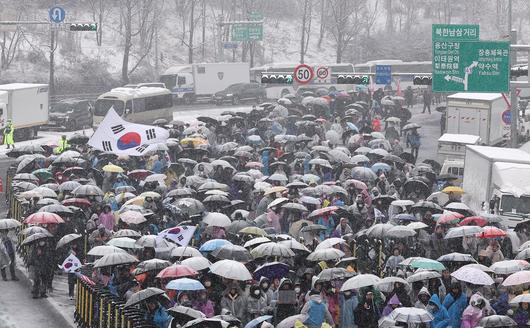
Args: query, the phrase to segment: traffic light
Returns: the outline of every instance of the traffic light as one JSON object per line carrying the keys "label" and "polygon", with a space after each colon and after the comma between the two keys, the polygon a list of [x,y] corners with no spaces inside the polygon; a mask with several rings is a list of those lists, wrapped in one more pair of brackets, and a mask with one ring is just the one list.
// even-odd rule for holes
{"label": "traffic light", "polygon": [[423,76],[414,76],[413,79],[413,84],[416,85],[432,85],[432,77],[427,75]]}
{"label": "traffic light", "polygon": [[262,74],[261,81],[262,84],[292,84],[293,82],[293,78],[292,74]]}
{"label": "traffic light", "polygon": [[97,23],[73,23],[75,24],[70,24],[70,31],[97,31]]}
{"label": "traffic light", "polygon": [[524,65],[526,66],[520,66],[512,67],[510,71],[510,76],[515,78],[523,76],[528,76],[528,65]]}
{"label": "traffic light", "polygon": [[370,83],[370,79],[368,75],[362,75],[346,74],[342,74],[344,75],[339,75],[337,78],[337,83],[340,84],[352,84],[363,85],[367,85]]}

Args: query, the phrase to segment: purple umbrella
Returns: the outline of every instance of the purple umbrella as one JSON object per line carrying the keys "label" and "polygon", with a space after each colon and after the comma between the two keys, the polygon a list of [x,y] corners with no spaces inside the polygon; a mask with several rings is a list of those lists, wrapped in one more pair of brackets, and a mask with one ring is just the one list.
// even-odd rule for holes
{"label": "purple umbrella", "polygon": [[260,277],[265,277],[272,281],[275,278],[283,278],[288,274],[289,270],[289,266],[283,263],[277,262],[270,262],[272,263],[267,263],[257,268],[253,273],[254,279],[259,281]]}

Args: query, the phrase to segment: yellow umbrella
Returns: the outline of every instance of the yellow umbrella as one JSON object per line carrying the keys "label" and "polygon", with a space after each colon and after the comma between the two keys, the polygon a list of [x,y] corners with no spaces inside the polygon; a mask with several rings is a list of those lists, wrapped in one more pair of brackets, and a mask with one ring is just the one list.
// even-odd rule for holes
{"label": "yellow umbrella", "polygon": [[188,137],[189,138],[185,138],[180,141],[181,145],[188,145],[190,142],[195,147],[202,145],[207,145],[208,143],[208,141],[202,138],[196,137],[192,138]]}
{"label": "yellow umbrella", "polygon": [[103,166],[102,170],[106,172],[117,173],[122,173],[125,171],[119,166],[115,165],[111,163],[107,164],[108,165]]}
{"label": "yellow umbrella", "polygon": [[142,196],[137,196],[131,199],[130,199],[123,204],[126,205],[136,205],[143,206],[144,204],[145,198]]}
{"label": "yellow umbrella", "polygon": [[452,193],[463,194],[464,192],[465,191],[461,188],[456,186],[448,186],[442,190],[442,192],[447,193]]}
{"label": "yellow umbrella", "polygon": [[262,237],[267,235],[267,233],[262,229],[258,227],[245,227],[238,232],[241,234],[247,234],[251,235],[260,236]]}
{"label": "yellow umbrella", "polygon": [[282,186],[274,186],[276,187],[272,187],[265,190],[264,195],[267,195],[277,193],[282,193],[287,190],[287,188]]}

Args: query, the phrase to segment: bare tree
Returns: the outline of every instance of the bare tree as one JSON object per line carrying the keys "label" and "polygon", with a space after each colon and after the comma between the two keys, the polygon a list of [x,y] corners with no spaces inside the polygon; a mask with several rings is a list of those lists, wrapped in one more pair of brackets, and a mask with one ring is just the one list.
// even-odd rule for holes
{"label": "bare tree", "polygon": [[302,0],[300,4],[302,7],[302,24],[301,28],[300,49],[300,63],[304,63],[304,59],[307,52],[311,29],[312,15],[312,0]]}
{"label": "bare tree", "polygon": [[[120,0],[121,15],[123,23],[123,47],[122,74],[122,82],[125,84],[129,82],[129,75],[133,73],[144,59],[150,52],[155,29],[153,23],[155,19],[155,14],[153,8],[153,0]],[[130,59],[134,44],[133,39],[140,35],[142,34],[142,49],[138,49],[136,63],[129,70]]]}
{"label": "bare tree", "polygon": [[344,52],[356,36],[358,36],[364,27],[366,16],[368,12],[367,0],[329,0],[329,16],[328,20],[329,24],[329,30],[335,42],[336,58],[337,64],[342,62]]}
{"label": "bare tree", "polygon": [[[188,17],[184,18],[187,23],[187,29],[183,23],[184,32],[180,34],[179,38],[182,45],[186,46],[188,50],[188,63],[194,63],[194,53],[195,47],[194,43],[195,31],[197,27],[198,23],[202,21],[202,15],[207,13],[201,9],[201,14],[198,16],[195,15],[195,9],[201,0],[175,0],[176,5],[178,3],[188,10],[186,13]],[[176,7],[178,12],[182,8]]]}
{"label": "bare tree", "polygon": [[1,60],[0,67],[3,69],[8,69],[15,58],[19,48],[20,43],[22,40],[22,34],[20,28],[21,27],[17,27],[15,31],[11,32],[4,31],[3,34],[2,39],[0,43],[1,53]]}
{"label": "bare tree", "polygon": [[87,0],[87,2],[91,12],[92,18],[97,24],[98,27],[96,33],[96,41],[98,46],[102,46],[103,29],[104,23],[103,25],[104,19],[109,15],[110,9],[108,5],[108,1],[104,0]]}
{"label": "bare tree", "polygon": [[386,14],[385,29],[386,33],[390,35],[394,33],[394,19],[393,15],[394,13],[394,9],[392,4],[392,0],[385,0],[385,10]]}
{"label": "bare tree", "polygon": [[327,0],[320,0],[320,6],[321,4],[320,11],[321,15],[320,16],[320,25],[319,32],[318,47],[320,50],[325,33],[325,27],[327,7]]}

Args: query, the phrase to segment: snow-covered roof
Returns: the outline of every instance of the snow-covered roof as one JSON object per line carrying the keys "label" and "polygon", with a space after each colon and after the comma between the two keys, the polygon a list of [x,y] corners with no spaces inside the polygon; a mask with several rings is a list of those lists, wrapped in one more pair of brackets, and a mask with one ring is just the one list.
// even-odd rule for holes
{"label": "snow-covered roof", "polygon": [[511,193],[517,196],[526,195],[530,195],[530,165],[526,164],[518,164],[502,162],[498,162],[493,164],[493,171],[492,176],[493,180],[497,185],[499,189],[503,192]]}
{"label": "snow-covered roof", "polygon": [[172,93],[166,88],[154,87],[144,87],[136,89],[120,87],[113,89],[110,91],[101,95],[99,98],[112,97],[112,96],[116,97],[120,97],[133,98],[150,96],[163,95],[167,95]]}
{"label": "snow-covered roof", "polygon": [[475,135],[461,134],[450,134],[446,133],[441,136],[438,140],[440,142],[445,142],[460,143],[474,145],[472,144],[477,144],[480,139],[480,137]]}
{"label": "snow-covered roof", "polygon": [[41,87],[46,87],[49,85],[45,84],[41,84],[23,83],[10,83],[12,84],[8,84],[0,85],[0,90],[15,90],[32,88]]}
{"label": "snow-covered roof", "polygon": [[449,100],[475,100],[490,101],[498,99],[502,97],[502,93],[457,93],[452,95],[447,96],[448,101]]}
{"label": "snow-covered roof", "polygon": [[207,66],[205,67],[216,65],[216,66],[223,65],[228,65],[232,66],[236,65],[241,66],[247,66],[250,70],[249,63],[239,62],[230,62],[226,63],[222,62],[224,63],[198,63],[190,64],[178,65],[167,68],[162,75],[172,75],[180,73],[188,72],[191,73],[192,71],[192,67],[195,66]]}
{"label": "snow-covered roof", "polygon": [[488,158],[494,161],[502,162],[525,163],[527,162],[530,163],[530,154],[526,152],[519,149],[499,147],[478,146],[474,145],[467,145],[465,151],[472,150],[480,154],[484,157]]}

